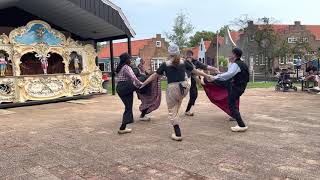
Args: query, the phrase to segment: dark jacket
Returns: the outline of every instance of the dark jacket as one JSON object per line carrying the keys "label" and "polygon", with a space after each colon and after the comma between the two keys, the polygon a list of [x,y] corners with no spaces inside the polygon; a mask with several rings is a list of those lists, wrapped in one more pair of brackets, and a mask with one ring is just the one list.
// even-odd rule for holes
{"label": "dark jacket", "polygon": [[235,62],[239,67],[241,71],[242,72],[237,73],[233,78],[233,84],[234,88],[236,88],[242,94],[245,90],[249,81],[249,71],[248,67],[241,59],[237,59]]}

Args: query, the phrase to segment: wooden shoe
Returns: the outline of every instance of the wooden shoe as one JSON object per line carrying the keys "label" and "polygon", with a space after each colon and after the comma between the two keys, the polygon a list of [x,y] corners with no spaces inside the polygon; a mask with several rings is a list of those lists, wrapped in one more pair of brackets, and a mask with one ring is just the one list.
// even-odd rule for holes
{"label": "wooden shoe", "polygon": [[194,116],[194,113],[192,112],[185,112],[185,115],[188,116]]}
{"label": "wooden shoe", "polygon": [[151,121],[151,118],[146,116],[144,117],[140,117],[139,120],[142,121]]}
{"label": "wooden shoe", "polygon": [[132,129],[127,128],[123,130],[119,130],[118,133],[119,134],[125,134],[133,132],[132,131]]}
{"label": "wooden shoe", "polygon": [[239,127],[238,125],[234,127],[231,127],[231,131],[236,132],[244,132],[249,128],[247,127]]}
{"label": "wooden shoe", "polygon": [[179,137],[174,134],[172,134],[171,139],[177,141],[182,141],[182,137]]}

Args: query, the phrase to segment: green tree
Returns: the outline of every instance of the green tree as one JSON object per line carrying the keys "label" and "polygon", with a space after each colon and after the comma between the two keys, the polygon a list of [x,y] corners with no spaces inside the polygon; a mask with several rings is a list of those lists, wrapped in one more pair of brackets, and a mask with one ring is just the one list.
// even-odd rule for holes
{"label": "green tree", "polygon": [[188,46],[188,41],[190,33],[192,33],[194,29],[194,26],[191,24],[187,15],[183,13],[178,13],[174,21],[174,23],[173,28],[171,33],[165,33],[167,38],[172,42],[176,44],[182,49]]}
{"label": "green tree", "polygon": [[223,56],[219,56],[218,58],[219,66],[225,68],[229,67],[228,66],[228,59],[227,58]]}
{"label": "green tree", "polygon": [[[226,25],[222,27],[221,27],[219,31],[218,32],[218,33],[220,37],[224,37],[225,35],[226,29],[229,27]],[[231,29],[231,31],[232,31],[232,30]]]}
{"label": "green tree", "polygon": [[208,31],[199,31],[195,33],[196,34],[190,37],[189,45],[190,47],[194,47],[198,45],[199,45],[200,42],[203,37],[204,42],[205,41],[213,41],[216,35],[214,32]]}

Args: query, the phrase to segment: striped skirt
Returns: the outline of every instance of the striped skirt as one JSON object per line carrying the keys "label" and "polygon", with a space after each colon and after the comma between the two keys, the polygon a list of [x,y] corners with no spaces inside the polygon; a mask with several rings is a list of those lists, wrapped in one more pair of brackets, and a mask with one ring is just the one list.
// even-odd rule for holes
{"label": "striped skirt", "polygon": [[160,78],[157,78],[157,79],[153,81],[150,83],[151,85],[149,89],[147,90],[150,92],[146,93],[139,93],[138,91],[138,97],[141,101],[141,105],[140,105],[139,109],[141,112],[145,110],[147,110],[146,114],[148,114],[158,109],[161,103],[161,82]]}

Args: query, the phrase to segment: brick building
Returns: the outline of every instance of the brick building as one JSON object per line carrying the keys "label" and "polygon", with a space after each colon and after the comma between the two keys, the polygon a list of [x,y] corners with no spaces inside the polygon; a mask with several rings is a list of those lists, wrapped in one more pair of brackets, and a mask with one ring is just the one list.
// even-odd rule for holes
{"label": "brick building", "polygon": [[[154,38],[139,40],[135,40],[131,42],[132,50],[132,55],[133,59],[142,58],[145,62],[145,69],[151,71],[155,71],[160,65],[163,62],[167,59],[168,55],[167,51],[169,43],[165,41],[165,38],[162,38],[160,34],[157,34]],[[110,49],[109,45],[104,46],[106,47],[101,48],[98,54],[98,61],[101,71],[110,73],[111,71],[110,53]],[[120,60],[119,57],[121,54],[128,51],[128,47],[126,42],[113,43],[114,54],[115,68],[118,64]]]}
{"label": "brick building", "polygon": [[[299,56],[303,60],[311,60],[315,58],[314,53],[318,51],[320,47],[320,25],[302,25],[300,21],[297,21],[292,24],[274,24],[270,25],[273,30],[276,34],[278,38],[275,45],[275,49],[278,48],[283,48],[283,46],[290,48],[290,51],[281,57],[278,57],[270,52],[262,51],[261,45],[259,45],[255,39],[257,32],[261,31],[263,25],[259,24],[254,24],[253,21],[249,21],[247,27],[242,31],[226,33],[226,37],[218,39],[219,45],[219,56],[223,56],[227,57],[231,50],[234,45],[231,45],[234,43],[238,47],[242,49],[244,53],[243,56],[243,60],[257,73],[264,73],[266,69],[266,62],[268,62],[267,58],[273,58],[273,64],[270,65],[271,68],[275,70],[282,66],[292,65]],[[212,56],[216,57],[216,41],[213,41],[210,46],[207,52],[207,56]],[[300,44],[304,44],[304,46],[299,47]]]}
{"label": "brick building", "polygon": [[237,45],[244,50],[244,57],[245,61],[253,67],[256,72],[265,72],[266,66],[267,58],[274,58],[273,61],[274,62],[271,66],[275,69],[289,64],[293,64],[295,60],[299,57],[305,60],[311,60],[316,58],[313,54],[318,51],[318,48],[320,48],[320,25],[302,25],[300,21],[296,21],[293,25],[279,24],[275,24],[271,25],[272,28],[277,35],[277,44],[275,44],[275,48],[284,48],[284,46],[290,48],[290,52],[286,53],[286,54],[279,57],[273,54],[273,55],[268,52],[262,53],[261,48],[254,38],[256,33],[261,30],[261,25],[254,24],[252,21],[248,21],[248,26],[241,34],[239,40],[237,41]]}

